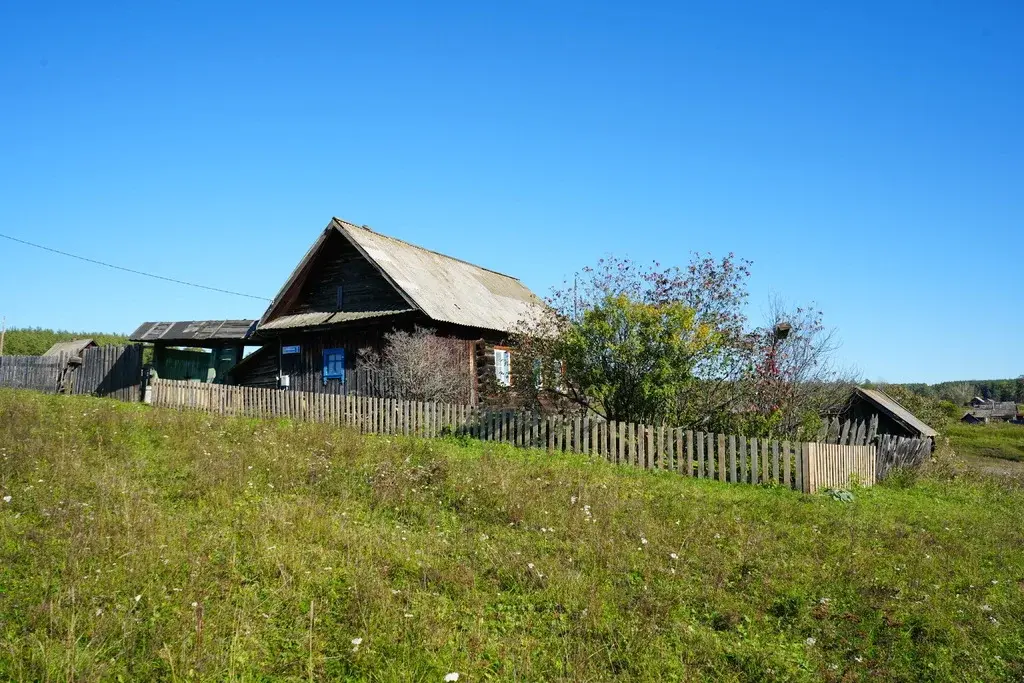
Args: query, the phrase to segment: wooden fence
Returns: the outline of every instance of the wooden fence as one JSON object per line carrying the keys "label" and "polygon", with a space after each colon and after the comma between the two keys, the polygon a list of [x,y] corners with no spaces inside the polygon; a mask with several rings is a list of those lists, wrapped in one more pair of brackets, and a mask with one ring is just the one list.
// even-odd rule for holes
{"label": "wooden fence", "polygon": [[141,399],[142,361],[142,344],[131,344],[129,345],[94,347],[87,349],[83,352],[80,365],[76,366],[69,375],[66,384],[68,393],[106,396],[126,401],[137,401]]}
{"label": "wooden fence", "polygon": [[772,483],[807,492],[848,485],[853,475],[861,486],[875,483],[875,447],[815,444],[731,436],[653,425],[622,423],[586,418],[569,419],[513,410],[488,410],[465,405],[408,401],[376,397],[314,393],[157,379],[151,383],[151,401],[155,406],[196,409],[219,414],[265,418],[284,417],[352,427],[366,433],[432,437],[447,435],[463,435],[486,441],[499,441],[518,446],[599,456],[614,463],[650,469],[671,470],[681,475],[738,483],[761,484]]}
{"label": "wooden fence", "polygon": [[47,393],[57,393],[60,387],[62,374],[67,364],[67,355],[57,356],[0,356],[0,387],[31,389]]}
{"label": "wooden fence", "polygon": [[126,401],[138,401],[141,397],[142,346],[136,344],[132,345],[98,347],[86,349],[80,357],[72,357],[66,354],[55,356],[0,356],[0,387],[32,389],[48,393],[67,393],[106,396]]}

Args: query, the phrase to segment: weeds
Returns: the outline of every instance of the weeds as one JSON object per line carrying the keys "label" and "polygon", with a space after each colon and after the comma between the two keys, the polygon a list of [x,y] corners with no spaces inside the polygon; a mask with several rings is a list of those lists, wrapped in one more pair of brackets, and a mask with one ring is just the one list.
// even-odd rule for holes
{"label": "weeds", "polygon": [[1024,491],[981,479],[924,477],[905,487],[858,488],[854,501],[838,506],[827,496],[806,496],[779,488],[730,485],[620,468],[578,456],[554,456],[468,441],[369,437],[320,425],[221,418],[85,398],[2,391],[0,401],[0,680],[306,680],[440,681],[455,671],[460,680],[998,680],[1024,677]]}

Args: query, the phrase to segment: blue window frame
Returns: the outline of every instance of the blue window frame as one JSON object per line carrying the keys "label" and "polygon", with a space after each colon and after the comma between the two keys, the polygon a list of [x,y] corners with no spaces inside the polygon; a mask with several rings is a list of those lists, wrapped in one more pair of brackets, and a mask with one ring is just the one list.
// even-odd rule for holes
{"label": "blue window frame", "polygon": [[340,379],[344,384],[345,378],[345,353],[344,349],[336,348],[334,349],[325,349],[323,352],[323,374],[325,385],[328,379]]}

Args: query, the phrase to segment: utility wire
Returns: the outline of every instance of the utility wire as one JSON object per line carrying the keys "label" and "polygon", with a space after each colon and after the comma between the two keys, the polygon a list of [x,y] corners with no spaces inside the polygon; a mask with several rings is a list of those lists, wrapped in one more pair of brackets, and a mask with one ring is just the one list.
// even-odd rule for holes
{"label": "utility wire", "polygon": [[216,292],[265,301],[271,301],[267,298],[218,288],[171,278],[132,269],[73,254],[24,240],[0,233],[0,237],[15,242],[86,262],[122,271],[173,283]]}

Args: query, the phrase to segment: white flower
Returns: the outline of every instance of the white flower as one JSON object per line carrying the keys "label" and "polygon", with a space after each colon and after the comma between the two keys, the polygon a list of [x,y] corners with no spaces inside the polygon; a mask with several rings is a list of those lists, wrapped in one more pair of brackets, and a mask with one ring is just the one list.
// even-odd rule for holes
{"label": "white flower", "polygon": [[715,534],[715,539],[720,539],[721,537],[722,536],[718,533]]}
{"label": "white flower", "polygon": [[528,569],[533,570],[535,565],[532,563],[527,563]]}
{"label": "white flower", "polygon": [[103,612],[102,608],[97,608],[96,612],[96,616],[100,616]]}
{"label": "white flower", "polygon": [[641,542],[643,545],[647,545],[648,544],[648,540],[645,537],[641,537]]}
{"label": "white flower", "polygon": [[674,552],[669,555],[672,560],[677,560],[678,558],[678,557],[677,553],[674,553]]}
{"label": "white flower", "polygon": [[980,607],[980,609],[984,612],[988,612],[992,611],[991,605],[985,604]]}
{"label": "white flower", "polygon": [[357,651],[363,640],[361,637],[356,637],[351,640],[353,647],[353,652]]}
{"label": "white flower", "polygon": [[574,505],[577,501],[578,500],[576,496],[574,495],[575,496],[571,496],[571,504],[573,504]]}
{"label": "white flower", "polygon": [[805,641],[807,645],[812,646],[816,644],[816,639],[813,637],[808,637]]}
{"label": "white flower", "polygon": [[827,605],[831,602],[830,598],[824,597],[819,600],[821,605]]}
{"label": "white flower", "polygon": [[414,615],[411,613],[405,613],[404,616],[407,619],[413,618]]}
{"label": "white flower", "polygon": [[136,603],[140,601],[142,597],[142,595],[141,594],[134,596],[134,600]]}
{"label": "white flower", "polygon": [[191,607],[193,608],[197,608],[198,606],[198,602],[194,601],[191,603]]}
{"label": "white flower", "polygon": [[859,656],[855,656],[854,659],[857,663],[861,663],[863,661],[863,657],[858,655]]}
{"label": "white flower", "polygon": [[3,501],[6,503],[10,503],[12,499],[12,497],[13,496],[7,495],[3,497]]}
{"label": "white flower", "polygon": [[452,672],[445,675],[444,679],[445,683],[453,683],[459,680],[459,672]]}

